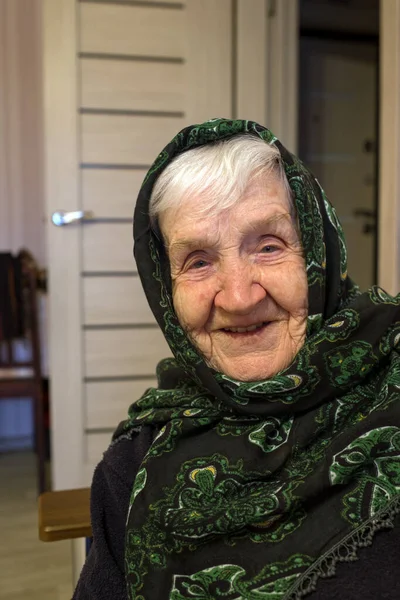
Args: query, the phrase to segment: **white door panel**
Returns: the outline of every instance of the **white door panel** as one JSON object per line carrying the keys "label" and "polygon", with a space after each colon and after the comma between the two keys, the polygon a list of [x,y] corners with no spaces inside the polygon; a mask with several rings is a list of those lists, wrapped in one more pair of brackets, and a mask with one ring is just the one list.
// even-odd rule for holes
{"label": "white door panel", "polygon": [[[84,454],[85,463],[91,465],[95,464],[101,459],[102,455],[109,445],[112,437],[110,432],[95,432],[91,433],[86,433],[84,437]],[[88,470],[86,477],[87,478],[91,476],[91,470]]]}
{"label": "white door panel", "polygon": [[82,171],[81,176],[82,209],[88,211],[92,211],[96,218],[121,218],[132,219],[134,199],[136,198],[146,173],[146,169],[132,169],[128,170],[114,169],[87,169]]}
{"label": "white door panel", "polygon": [[171,352],[163,335],[159,329],[155,328],[125,329],[102,329],[86,330],[84,334],[85,356],[85,378],[98,378],[144,376],[154,375],[157,363],[164,357],[170,356]]}
{"label": "white door panel", "polygon": [[139,277],[135,276],[116,277],[84,277],[83,282],[84,325],[105,325],[142,324],[155,324],[155,319],[148,305]]}
{"label": "white door panel", "polygon": [[122,114],[113,115],[83,114],[81,118],[82,138],[82,163],[95,163],[109,165],[151,165],[157,155],[163,148],[184,125],[184,118],[174,117],[148,116],[126,116]]}
{"label": "white door panel", "polygon": [[80,11],[80,51],[86,53],[99,53],[103,54],[132,55],[140,57],[183,57],[185,50],[185,13],[181,10],[152,6],[147,7],[138,5],[108,4],[86,3],[79,3]]}
{"label": "white door panel", "polygon": [[148,388],[157,386],[157,379],[145,378],[129,381],[110,381],[92,382],[86,383],[85,389],[86,393],[86,406],[87,408],[85,430],[88,432],[101,429],[107,429],[111,432],[115,429],[119,422],[127,418],[127,410],[129,406],[142,396]]}
{"label": "white door panel", "polygon": [[100,109],[172,112],[184,112],[186,103],[185,88],[185,63],[167,63],[128,61],[94,60],[82,58],[80,62],[81,68],[81,106]]}
{"label": "white door panel", "polygon": [[83,271],[92,273],[113,272],[117,274],[121,272],[136,272],[137,268],[133,256],[132,223],[128,221],[123,223],[88,223],[82,227],[82,243],[83,259],[82,263]]}

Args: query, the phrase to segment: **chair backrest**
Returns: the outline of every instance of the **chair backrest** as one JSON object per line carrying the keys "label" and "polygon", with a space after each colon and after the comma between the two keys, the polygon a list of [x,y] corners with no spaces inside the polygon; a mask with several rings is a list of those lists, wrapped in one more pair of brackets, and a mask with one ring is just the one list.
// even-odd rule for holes
{"label": "chair backrest", "polygon": [[[29,367],[33,369],[35,379],[41,380],[41,357],[37,299],[38,287],[37,283],[38,275],[38,266],[28,251],[21,251],[17,256],[13,256],[9,253],[0,253],[0,368],[8,368]],[[29,341],[29,357],[22,361],[17,354],[15,345],[17,340]]]}
{"label": "chair backrest", "polygon": [[[38,493],[42,493],[46,488],[46,471],[45,467],[46,457],[42,375],[37,303],[38,282],[38,268],[32,256],[26,251],[21,251],[17,257],[1,254],[0,259],[0,349],[3,359],[0,365],[0,400],[9,400],[27,397],[31,398],[34,421],[34,447],[36,454]],[[15,351],[16,343],[22,340],[28,345],[29,355],[23,362]]]}

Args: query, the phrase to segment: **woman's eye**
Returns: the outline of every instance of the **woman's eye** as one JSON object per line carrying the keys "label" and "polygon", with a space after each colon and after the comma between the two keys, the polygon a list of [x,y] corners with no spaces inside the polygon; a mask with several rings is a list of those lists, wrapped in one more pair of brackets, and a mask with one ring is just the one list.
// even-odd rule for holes
{"label": "woman's eye", "polygon": [[262,253],[272,253],[278,250],[279,249],[275,246],[271,245],[266,245],[262,247],[261,250]]}
{"label": "woman's eye", "polygon": [[200,260],[202,259],[198,260],[189,265],[189,268],[192,269],[200,269],[205,267],[208,263],[204,260]]}

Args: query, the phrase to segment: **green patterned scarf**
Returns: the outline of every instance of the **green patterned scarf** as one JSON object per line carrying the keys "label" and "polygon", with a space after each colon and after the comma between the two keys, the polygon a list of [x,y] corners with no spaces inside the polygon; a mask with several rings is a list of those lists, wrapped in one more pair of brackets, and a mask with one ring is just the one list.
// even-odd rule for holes
{"label": "green patterned scarf", "polygon": [[[313,589],[319,577],[334,574],[336,561],[353,559],[359,547],[371,543],[376,530],[389,527],[400,508],[400,361],[398,350],[400,335],[400,296],[392,298],[377,286],[362,294],[347,275],[346,247],[336,214],[314,176],[280,144],[270,131],[253,122],[218,119],[183,129],[157,157],[146,177],[138,198],[134,221],[135,257],[148,301],[175,357],[161,362],[157,370],[159,388],[149,390],[130,409],[128,419],[118,429],[113,439],[154,424],[160,429],[134,481],[126,530],[126,575],[129,598],[139,600],[275,600],[299,598]],[[309,285],[309,311],[306,343],[288,368],[269,380],[243,384],[209,368],[181,328],[172,305],[169,265],[164,249],[149,227],[148,204],[154,182],[174,156],[197,146],[245,133],[258,136],[279,149],[297,208]]]}

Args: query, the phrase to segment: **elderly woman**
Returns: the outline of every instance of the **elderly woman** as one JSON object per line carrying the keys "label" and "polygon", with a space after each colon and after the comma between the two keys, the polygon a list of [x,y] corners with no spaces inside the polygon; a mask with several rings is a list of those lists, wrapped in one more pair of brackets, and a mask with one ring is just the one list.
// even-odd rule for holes
{"label": "elderly woman", "polygon": [[148,301],[174,355],[157,366],[159,388],[149,390],[130,408],[128,420],[121,424],[95,473],[92,490],[93,544],[74,597],[110,600],[281,600],[308,597],[312,600],[399,599],[400,425],[400,361],[397,348],[400,337],[400,297],[392,298],[376,286],[362,294],[346,273],[346,246],[335,212],[312,174],[278,142],[270,131],[253,122],[218,119],[184,129],[159,155],[147,175],[138,198],[134,220],[135,258]]}

